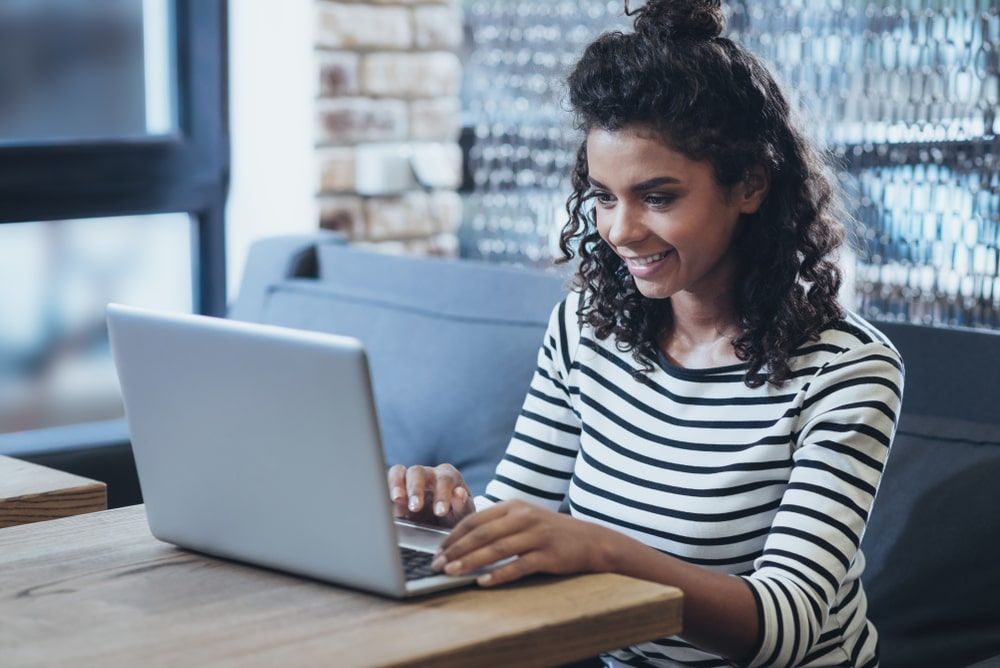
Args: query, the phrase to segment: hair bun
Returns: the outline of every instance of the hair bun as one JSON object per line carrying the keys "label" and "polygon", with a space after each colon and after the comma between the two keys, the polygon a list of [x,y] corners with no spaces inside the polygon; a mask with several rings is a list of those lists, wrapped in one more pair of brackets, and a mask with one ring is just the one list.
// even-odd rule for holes
{"label": "hair bun", "polygon": [[645,5],[630,11],[626,0],[626,14],[635,15],[634,27],[637,34],[658,34],[674,39],[708,40],[720,36],[725,26],[725,21],[720,0],[647,0]]}

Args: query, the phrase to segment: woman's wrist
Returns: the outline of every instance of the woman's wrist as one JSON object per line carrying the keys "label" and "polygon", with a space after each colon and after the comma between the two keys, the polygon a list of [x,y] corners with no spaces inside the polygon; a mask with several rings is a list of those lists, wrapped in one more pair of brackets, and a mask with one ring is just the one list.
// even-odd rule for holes
{"label": "woman's wrist", "polygon": [[624,556],[634,541],[621,533],[600,525],[590,524],[595,535],[588,541],[591,548],[587,551],[589,558],[587,568],[590,572],[600,572],[623,573],[625,564]]}

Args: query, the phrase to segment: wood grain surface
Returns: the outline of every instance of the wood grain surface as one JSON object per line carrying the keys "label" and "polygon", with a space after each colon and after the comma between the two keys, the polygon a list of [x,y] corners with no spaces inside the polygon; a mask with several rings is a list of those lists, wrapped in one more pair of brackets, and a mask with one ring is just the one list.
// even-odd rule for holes
{"label": "wood grain surface", "polygon": [[0,528],[65,517],[102,510],[107,507],[107,493],[105,483],[10,457],[0,456]]}
{"label": "wood grain surface", "polygon": [[625,645],[678,633],[681,625],[682,595],[678,589],[612,574],[560,578],[536,577],[515,585],[485,591],[474,587],[401,602],[193,553],[160,542],[150,535],[142,505],[0,530],[0,664],[6,667],[63,665],[112,667],[119,666],[516,666],[520,668],[557,665]]}

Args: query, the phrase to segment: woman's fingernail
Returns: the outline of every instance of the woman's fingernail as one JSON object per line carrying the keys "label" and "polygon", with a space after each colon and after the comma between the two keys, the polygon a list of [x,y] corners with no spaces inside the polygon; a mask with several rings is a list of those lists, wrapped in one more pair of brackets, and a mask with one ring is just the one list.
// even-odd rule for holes
{"label": "woman's fingernail", "polygon": [[441,571],[445,566],[447,562],[446,558],[442,555],[438,555],[432,560],[431,564],[431,568],[436,571]]}
{"label": "woman's fingernail", "polygon": [[438,502],[435,506],[435,514],[440,517],[442,517],[447,513],[448,509],[448,505],[443,502]]}
{"label": "woman's fingernail", "polygon": [[410,497],[408,505],[409,510],[414,511],[418,510],[419,504],[419,498],[415,495]]}
{"label": "woman's fingernail", "polygon": [[462,572],[462,565],[460,561],[451,561],[453,562],[448,562],[444,568],[444,572],[450,575],[456,575]]}
{"label": "woman's fingernail", "polygon": [[395,502],[401,500],[405,495],[405,490],[399,487],[392,488],[391,496],[391,500]]}

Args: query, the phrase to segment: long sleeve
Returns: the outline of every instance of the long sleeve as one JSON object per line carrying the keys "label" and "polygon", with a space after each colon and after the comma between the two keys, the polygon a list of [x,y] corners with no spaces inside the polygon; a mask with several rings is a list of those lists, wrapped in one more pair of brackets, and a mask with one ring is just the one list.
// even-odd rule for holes
{"label": "long sleeve", "polygon": [[[835,628],[848,628],[857,639],[854,654],[872,654],[876,639],[865,624],[863,607],[848,604],[856,598],[864,563],[858,550],[884,467],[899,414],[903,384],[902,365],[895,352],[876,341],[847,351],[823,365],[811,383],[802,406],[790,478],[753,573],[746,577],[758,598],[764,630],[753,666],[788,666],[813,661],[827,652],[841,652],[840,638],[826,638],[822,636],[832,614]],[[849,665],[859,665],[853,655]]]}
{"label": "long sleeve", "polygon": [[566,495],[579,448],[581,427],[579,417],[571,404],[570,373],[575,346],[578,339],[578,329],[566,324],[574,318],[578,293],[572,293],[552,311],[544,342],[539,349],[537,365],[510,443],[493,479],[486,489],[484,499],[476,500],[479,506],[503,499],[523,499],[548,508],[557,509]]}

